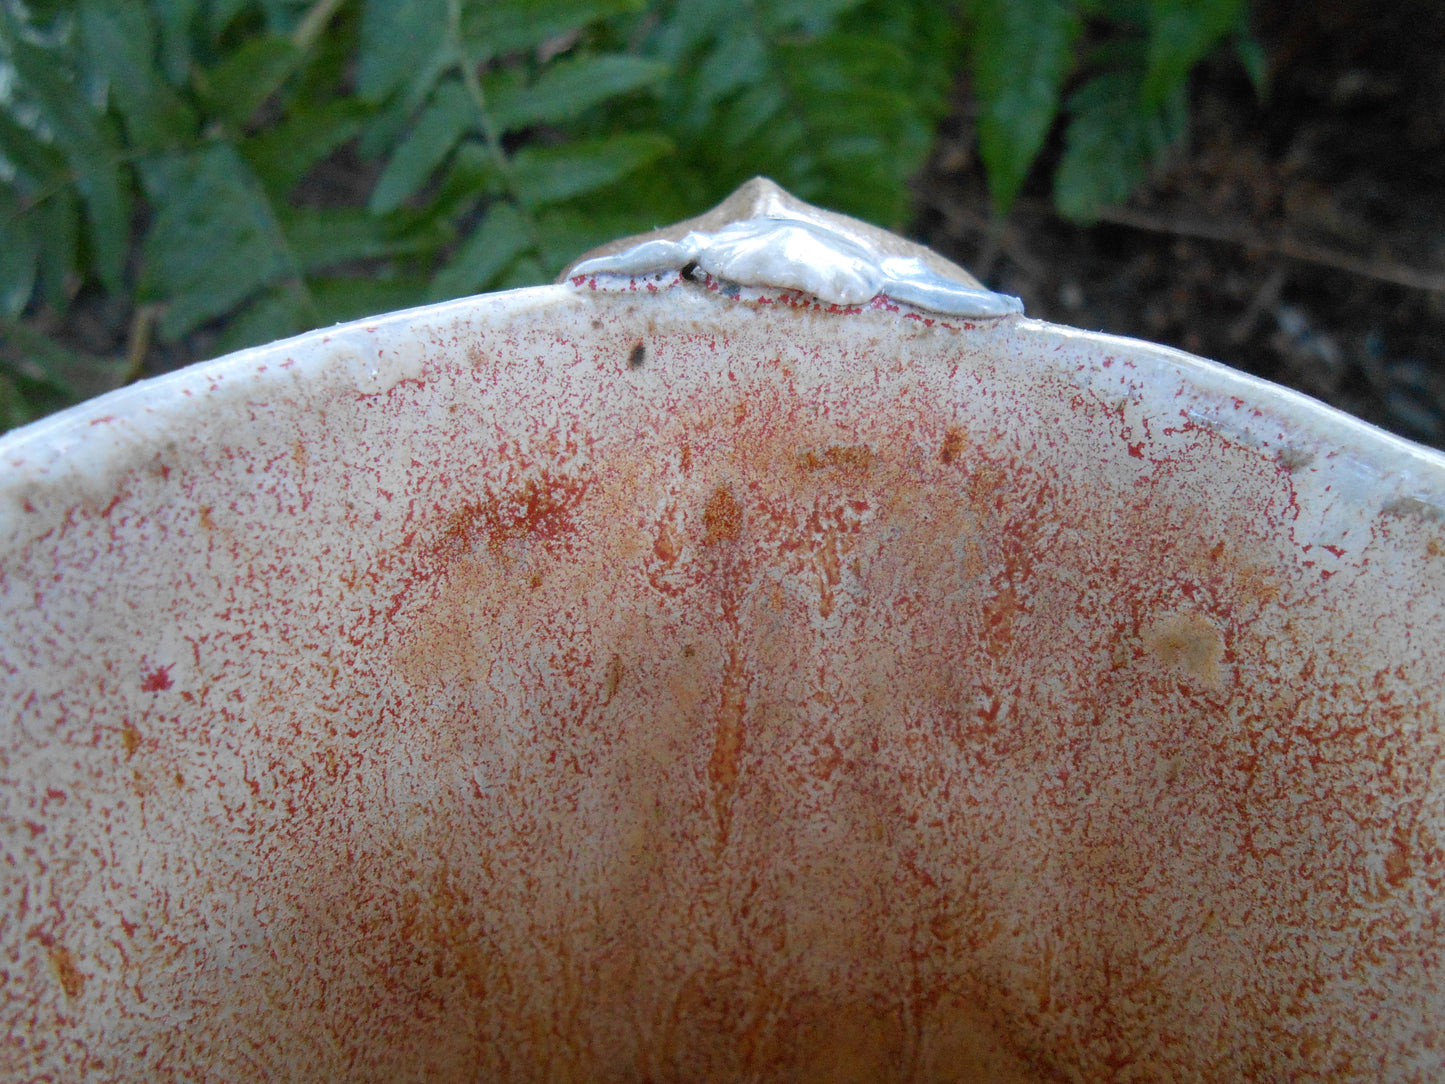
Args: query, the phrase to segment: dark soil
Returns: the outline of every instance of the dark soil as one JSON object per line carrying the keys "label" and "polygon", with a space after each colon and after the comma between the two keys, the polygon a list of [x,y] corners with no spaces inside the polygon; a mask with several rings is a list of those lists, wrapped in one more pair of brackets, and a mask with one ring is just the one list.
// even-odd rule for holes
{"label": "dark soil", "polygon": [[920,182],[918,236],[995,287],[1022,297],[1029,314],[1065,323],[1168,343],[1293,387],[1412,439],[1445,447],[1445,5],[1436,0],[1375,4],[1354,0],[1325,0],[1309,5],[1267,0],[1256,5],[1257,32],[1271,61],[1271,91],[1261,103],[1237,62],[1221,57],[1195,75],[1191,143],[1128,204],[1090,228],[1071,225],[1051,213],[1048,184],[1059,147],[1048,148],[1017,206],[1001,224],[990,221],[983,174],[975,153],[971,98],[965,85]]}

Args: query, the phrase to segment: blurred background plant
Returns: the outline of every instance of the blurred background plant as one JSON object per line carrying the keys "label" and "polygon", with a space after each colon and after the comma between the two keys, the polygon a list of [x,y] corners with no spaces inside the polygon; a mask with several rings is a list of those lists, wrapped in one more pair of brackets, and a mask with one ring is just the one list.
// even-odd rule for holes
{"label": "blurred background plant", "polygon": [[[1078,220],[1124,198],[1187,134],[1189,72],[1215,49],[1230,45],[1262,87],[1263,55],[1246,30],[1246,0],[973,0],[950,6],[927,0],[161,0],[0,0],[0,424],[7,427],[156,370],[349,318],[479,291],[541,283],[594,243],[700,212],[750,176],[765,173],[804,198],[902,230],[912,218],[908,182],[925,162],[960,69],[971,68],[979,111],[979,145],[996,214],[1006,213],[1062,113],[1066,136],[1052,191],[1059,211]],[[77,350],[75,320],[112,327],[112,349]]]}

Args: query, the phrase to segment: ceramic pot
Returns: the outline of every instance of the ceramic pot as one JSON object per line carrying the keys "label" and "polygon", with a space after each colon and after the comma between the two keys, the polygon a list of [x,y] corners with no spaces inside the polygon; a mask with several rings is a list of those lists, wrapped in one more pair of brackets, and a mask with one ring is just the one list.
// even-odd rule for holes
{"label": "ceramic pot", "polygon": [[17,1080],[1432,1080],[1445,1075],[1445,459],[1290,392],[1170,349],[1034,321],[936,256],[755,183],[709,217],[603,251],[556,284],[400,312],[236,354],[100,398],[0,440],[0,1077]]}

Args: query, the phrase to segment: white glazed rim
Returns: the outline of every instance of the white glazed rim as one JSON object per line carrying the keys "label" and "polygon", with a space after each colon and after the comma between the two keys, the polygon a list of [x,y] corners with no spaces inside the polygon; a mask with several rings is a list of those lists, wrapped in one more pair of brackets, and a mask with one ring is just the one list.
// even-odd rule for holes
{"label": "white glazed rim", "polygon": [[[337,383],[363,393],[379,393],[417,374],[432,330],[461,321],[493,324],[530,315],[590,305],[590,290],[568,285],[548,285],[458,299],[344,323],[206,361],[96,397],[0,437],[0,542],[23,533],[37,500],[101,498],[113,478],[158,454],[174,437],[243,400],[285,395],[299,382]],[[1233,440],[1269,451],[1340,460],[1350,468],[1334,496],[1390,510],[1402,508],[1430,519],[1445,519],[1445,453],[1414,443],[1296,391],[1168,346],[1011,315],[966,325],[1024,364],[1052,363],[1053,374],[1102,390],[1117,377],[1098,368],[1102,358],[1118,358],[1130,367],[1134,390],[1145,389],[1140,405],[1173,414],[1180,399],[1194,400],[1192,420]],[[709,296],[680,280],[651,296],[704,309],[695,315],[720,315],[717,305],[750,304]],[[903,304],[889,309],[840,313],[836,319],[902,319],[916,311]]]}

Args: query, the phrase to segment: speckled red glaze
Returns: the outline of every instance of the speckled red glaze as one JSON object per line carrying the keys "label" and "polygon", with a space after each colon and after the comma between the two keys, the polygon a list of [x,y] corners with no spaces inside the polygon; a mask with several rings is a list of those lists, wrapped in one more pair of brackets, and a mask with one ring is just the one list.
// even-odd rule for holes
{"label": "speckled red glaze", "polygon": [[1445,1074],[1445,785],[1440,772],[1445,673],[1445,465],[1315,405],[1170,351],[1015,318],[968,324],[880,304],[845,311],[758,290],[734,299],[667,275],[607,291],[593,281],[452,303],[241,354],[90,405],[0,443],[0,956],[4,1080],[1430,1080]]}

